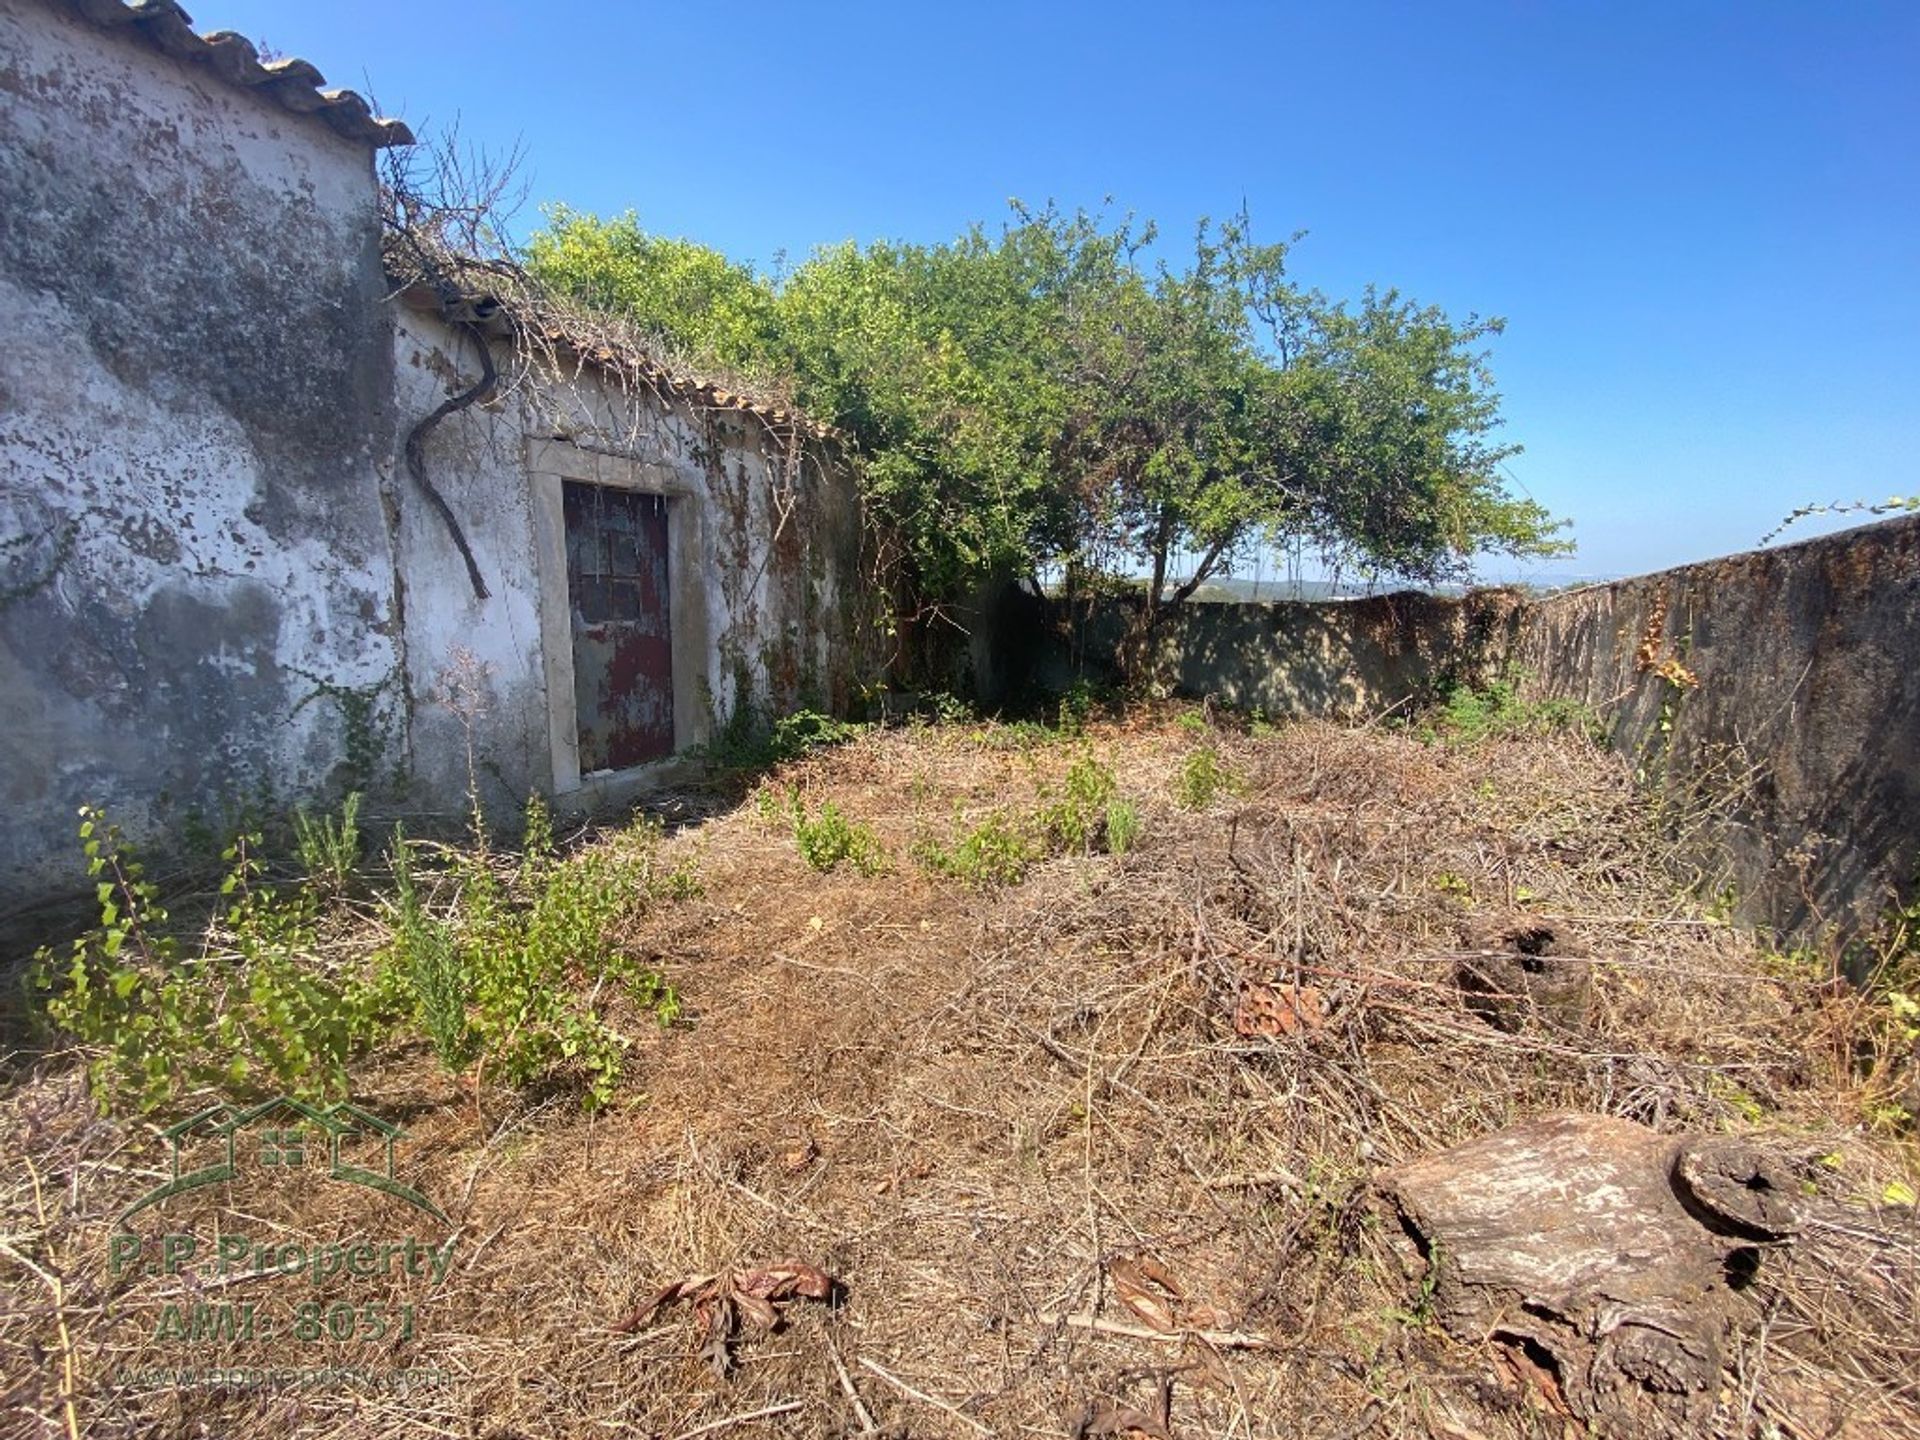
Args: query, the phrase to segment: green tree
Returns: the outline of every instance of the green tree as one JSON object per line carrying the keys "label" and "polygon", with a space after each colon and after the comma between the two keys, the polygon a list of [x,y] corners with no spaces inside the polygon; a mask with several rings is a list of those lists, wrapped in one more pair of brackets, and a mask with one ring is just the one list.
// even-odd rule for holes
{"label": "green tree", "polygon": [[[1545,555],[1565,548],[1544,509],[1507,495],[1497,470],[1517,448],[1491,443],[1500,407],[1481,343],[1500,329],[1498,321],[1452,322],[1444,313],[1369,289],[1356,311],[1291,284],[1285,273],[1288,245],[1254,245],[1243,216],[1219,228],[1199,225],[1191,263],[1180,270],[1163,261],[1148,275],[1131,265],[1093,279],[1070,332],[1078,363],[1071,409],[1083,503],[1082,545],[1097,558],[1117,554],[1147,570],[1149,623],[1163,604],[1178,604],[1261,544],[1298,538],[1375,571],[1425,581],[1463,577],[1479,551]],[[1192,555],[1193,565],[1176,583],[1170,572],[1178,555]]]}
{"label": "green tree", "polygon": [[716,250],[692,241],[655,235],[642,229],[633,211],[609,221],[556,204],[544,210],[548,225],[529,239],[525,257],[527,269],[542,284],[591,308],[626,317],[691,358],[766,377],[774,354],[776,296],[770,283]]}
{"label": "green tree", "polygon": [[1032,573],[1043,565],[1146,576],[1149,623],[1265,543],[1299,540],[1374,572],[1427,581],[1465,577],[1476,553],[1549,554],[1566,548],[1543,509],[1507,494],[1499,469],[1516,448],[1495,442],[1500,412],[1485,349],[1501,322],[1447,314],[1371,288],[1352,307],[1293,284],[1286,271],[1290,244],[1255,244],[1246,218],[1197,226],[1191,258],[1178,266],[1158,253],[1154,226],[1017,205],[997,232],[978,225],[948,244],[848,243],[819,250],[777,285],[701,245],[646,234],[631,214],[610,222],[556,207],[528,253],[535,277],[585,303],[625,313],[695,356],[785,381],[801,404],[849,434],[862,457],[868,503],[902,536],[914,586],[934,604],[957,597],[986,576]]}
{"label": "green tree", "polygon": [[1048,440],[1059,422],[1040,327],[1013,257],[976,232],[949,246],[843,245],[820,251],[790,277],[780,294],[782,356],[802,402],[854,436],[863,455],[868,499],[902,535],[918,587],[931,598],[954,597],[985,575],[1026,572],[1049,547],[1047,520],[1057,506]]}

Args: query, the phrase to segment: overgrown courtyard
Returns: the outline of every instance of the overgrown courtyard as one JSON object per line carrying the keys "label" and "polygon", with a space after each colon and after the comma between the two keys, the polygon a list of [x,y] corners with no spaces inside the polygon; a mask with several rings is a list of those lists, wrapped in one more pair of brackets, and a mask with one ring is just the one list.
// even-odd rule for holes
{"label": "overgrown courtyard", "polygon": [[[840,737],[723,791],[663,798],[660,820],[554,839],[538,811],[525,851],[368,841],[360,855],[314,840],[304,883],[230,855],[227,893],[157,918],[111,892],[120,940],[50,954],[41,1001],[85,1029],[75,970],[169,1024],[111,1052],[61,1042],[22,1061],[4,1096],[4,1401],[44,1435],[835,1435],[1483,1436],[1580,1434],[1548,1372],[1518,1346],[1451,1339],[1434,1320],[1434,1281],[1374,1188],[1380,1171],[1545,1112],[1623,1116],[1663,1131],[1762,1137],[1792,1161],[1799,1186],[1863,1235],[1843,1269],[1816,1247],[1760,1247],[1711,1428],[1722,1435],[1920,1434],[1914,1212],[1912,935],[1891,929],[1879,980],[1853,991],[1813,956],[1777,954],[1723,922],[1713,886],[1673,868],[1690,817],[1656,814],[1633,792],[1629,763],[1589,743],[1569,716],[1474,702],[1401,727],[1263,723],[1190,709],[1063,710],[1045,726],[943,718]],[[447,1218],[305,1165],[184,1192],[122,1224],[122,1211],[174,1172],[157,1127],[245,1086],[353,1102],[404,1127],[396,1176]],[[435,1264],[276,1270],[273,1255],[413,1237],[444,1250]],[[1552,956],[1572,988],[1516,1009],[1474,966],[1499,953]],[[192,1265],[114,1247],[125,1231],[213,1236]],[[202,1072],[197,1049],[257,1056],[252,1073]],[[328,1366],[363,1376],[322,1385],[251,1382]],[[196,994],[161,1004],[167,970],[198,966]],[[212,1364],[235,1382],[179,1385],[154,1376]],[[222,1306],[252,1301],[255,1333],[220,1332]]]}

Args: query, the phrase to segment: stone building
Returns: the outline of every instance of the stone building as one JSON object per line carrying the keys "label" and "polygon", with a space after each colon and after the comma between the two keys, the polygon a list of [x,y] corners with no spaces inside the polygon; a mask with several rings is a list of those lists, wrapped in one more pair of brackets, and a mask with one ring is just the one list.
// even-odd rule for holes
{"label": "stone building", "polygon": [[[413,138],[300,60],[266,62],[238,35],[199,35],[173,0],[0,0],[0,566],[0,918],[77,887],[75,809],[102,804],[136,842],[163,853],[195,829],[362,789],[395,813],[458,813],[472,764],[488,807],[504,816],[534,790],[581,803],[627,792],[741,711],[844,704],[861,677],[854,610],[861,597],[862,524],[854,487],[830,437],[801,417],[662,369],[638,349],[521,314],[484,292],[387,271],[376,156]],[[491,369],[500,378],[484,395],[422,426]]]}

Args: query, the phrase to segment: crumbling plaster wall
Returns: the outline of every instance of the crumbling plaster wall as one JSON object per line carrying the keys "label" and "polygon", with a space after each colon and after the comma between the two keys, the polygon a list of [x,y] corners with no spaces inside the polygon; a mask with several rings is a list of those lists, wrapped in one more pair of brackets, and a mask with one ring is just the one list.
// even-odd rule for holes
{"label": "crumbling plaster wall", "polygon": [[[557,502],[542,513],[543,492],[556,502],[562,477],[636,488],[669,496],[670,603],[675,615],[676,748],[683,750],[706,740],[744,705],[762,718],[807,703],[845,710],[864,672],[858,609],[863,599],[861,510],[851,475],[830,446],[814,441],[797,451],[750,411],[707,411],[623,385],[616,370],[517,362],[503,343],[493,350],[502,381],[494,397],[455,412],[432,431],[424,452],[428,472],[459,520],[492,597],[477,600],[451,535],[401,467],[396,479],[406,658],[413,717],[409,763],[424,794],[459,794],[465,786],[463,722],[445,702],[460,670],[480,677],[484,699],[474,720],[475,755],[485,803],[518,805],[530,790],[568,792],[578,778],[571,693],[556,693],[544,647],[568,646],[561,548],[542,546],[542,526],[559,527]],[[396,328],[402,430],[481,377],[476,339],[438,317],[403,308]]]}
{"label": "crumbling plaster wall", "polygon": [[384,306],[371,152],[122,35],[85,26],[54,6],[0,9],[0,305],[8,336],[0,352],[0,840],[0,911],[32,895],[76,888],[75,807],[104,804],[136,839],[177,838],[188,817],[343,785],[348,725],[339,695],[358,688],[382,706],[394,701],[393,572],[379,482],[394,453],[391,340]]}
{"label": "crumbling plaster wall", "polygon": [[[1355,719],[1384,714],[1458,684],[1482,683],[1497,672],[1497,657],[1510,639],[1521,604],[1516,592],[1488,589],[1456,600],[1412,591],[1341,602],[1186,603],[1164,613],[1154,635],[1154,676],[1176,693],[1206,698],[1267,715]],[[1006,635],[1047,635],[1038,661],[1043,686],[1056,689],[1079,673],[1106,679],[1120,679],[1120,657],[1141,626],[1143,602],[1135,596],[1071,605],[1028,598],[995,623]]]}
{"label": "crumbling plaster wall", "polygon": [[481,373],[475,342],[438,320],[401,309],[395,312],[396,395],[401,421],[392,464],[405,690],[409,720],[395,759],[419,808],[458,814],[467,786],[467,726],[473,726],[475,778],[489,813],[510,815],[534,791],[551,789],[546,688],[542,675],[540,601],[532,500],[527,480],[524,409],[513,394],[457,412],[430,432],[423,455],[428,472],[458,520],[491,595],[480,600],[445,526],[409,476],[400,452],[409,430],[450,396],[470,389]]}

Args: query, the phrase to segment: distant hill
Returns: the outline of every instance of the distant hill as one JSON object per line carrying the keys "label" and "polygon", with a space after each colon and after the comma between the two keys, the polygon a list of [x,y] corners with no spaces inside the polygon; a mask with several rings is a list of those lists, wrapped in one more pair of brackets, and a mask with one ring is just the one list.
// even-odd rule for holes
{"label": "distant hill", "polygon": [[1471,586],[1460,584],[1423,585],[1404,581],[1386,580],[1364,583],[1284,579],[1255,581],[1243,578],[1228,578],[1204,584],[1192,598],[1200,602],[1223,603],[1348,600],[1409,590],[1449,597],[1464,595],[1469,589],[1506,585],[1528,592],[1543,594],[1601,582],[1611,577],[1545,574],[1517,580],[1484,579]]}
{"label": "distant hill", "polygon": [[[1460,584],[1425,585],[1401,580],[1378,580],[1371,582],[1334,581],[1323,579],[1253,579],[1232,577],[1207,582],[1190,598],[1197,603],[1240,603],[1327,602],[1363,599],[1371,596],[1411,591],[1450,597],[1463,596],[1469,589],[1506,586],[1541,595],[1607,581],[1616,577],[1561,574],[1543,574],[1523,579],[1501,580],[1485,579],[1471,586]],[[1145,580],[1132,581],[1144,591]],[[1047,593],[1057,593],[1052,585]]]}
{"label": "distant hill", "polygon": [[[1258,581],[1237,577],[1208,582],[1195,592],[1193,599],[1205,603],[1219,603],[1347,600],[1418,587],[1400,583],[1376,583],[1371,585],[1315,579],[1265,579]],[[1438,587],[1433,593],[1460,593],[1460,587]]]}

